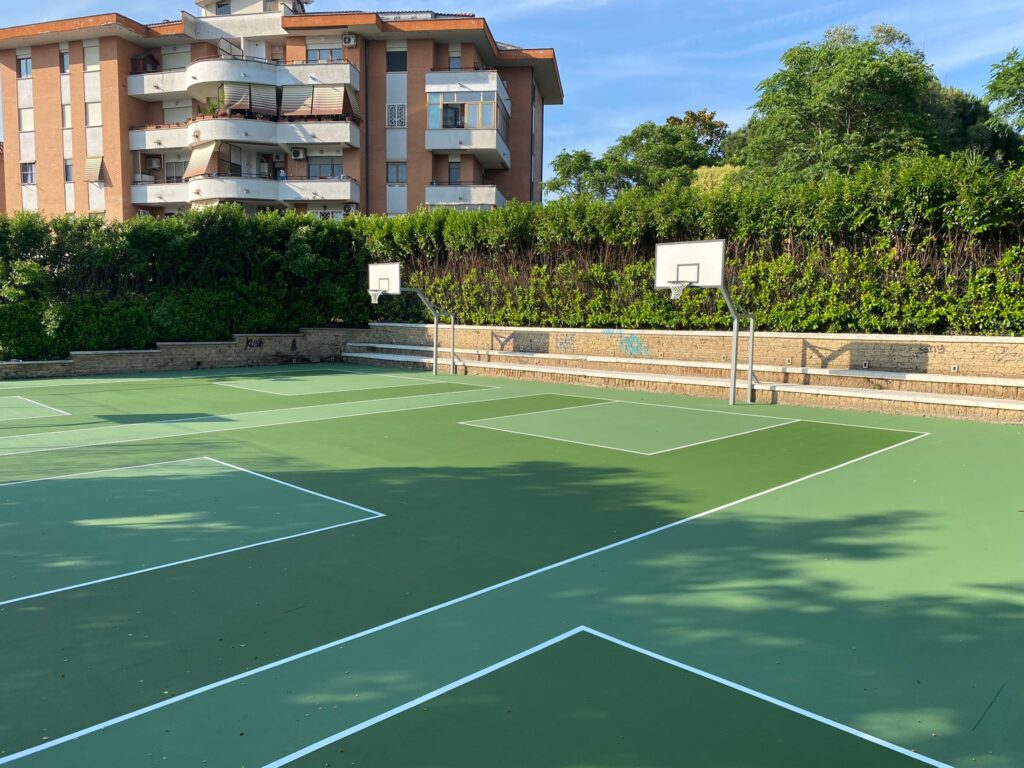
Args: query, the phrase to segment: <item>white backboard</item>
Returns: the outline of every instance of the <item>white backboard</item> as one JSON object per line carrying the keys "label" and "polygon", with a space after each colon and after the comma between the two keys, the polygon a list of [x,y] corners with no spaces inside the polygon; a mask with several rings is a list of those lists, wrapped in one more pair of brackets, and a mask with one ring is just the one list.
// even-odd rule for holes
{"label": "white backboard", "polygon": [[718,288],[724,284],[725,240],[657,244],[656,250],[656,264],[655,287],[659,289],[671,289],[673,283],[685,282],[695,287]]}
{"label": "white backboard", "polygon": [[381,291],[385,294],[401,294],[401,265],[396,263],[369,264],[369,283],[368,287],[370,291]]}

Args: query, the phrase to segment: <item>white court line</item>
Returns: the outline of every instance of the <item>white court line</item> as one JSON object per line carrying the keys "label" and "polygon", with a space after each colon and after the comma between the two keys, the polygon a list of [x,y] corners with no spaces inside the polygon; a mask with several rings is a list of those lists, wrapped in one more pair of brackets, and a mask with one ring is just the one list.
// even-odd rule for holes
{"label": "white court line", "polygon": [[353,503],[342,500],[207,456],[108,469],[54,477],[0,484],[0,488],[50,480],[60,480],[134,469],[140,469],[164,465],[194,461],[208,461],[312,496],[366,513],[368,517],[245,545],[158,565],[40,592],[0,601],[0,607],[78,589],[148,573],[238,552],[317,534],[383,517],[384,514]]}
{"label": "white court line", "polygon": [[219,428],[203,432],[182,432],[145,437],[136,437],[123,440],[104,440],[65,446],[47,447],[5,452],[0,449],[0,458],[45,452],[51,452],[106,445],[114,445],[177,437],[199,436],[224,432],[283,426],[428,409],[491,402],[541,396],[536,394],[442,403],[424,406],[417,406],[359,413],[325,416],[266,424],[227,426],[220,424],[218,420],[317,409],[322,410],[329,407],[356,406],[368,403],[385,402],[425,397],[442,397],[446,395],[469,394],[480,391],[501,390],[499,386],[466,385],[473,388],[468,391],[462,391],[359,400],[347,402],[310,405],[279,409],[271,409],[223,414],[216,414],[178,419],[159,420],[127,424],[95,426],[68,430],[0,436],[0,441],[88,432],[117,430],[151,425],[188,423],[206,421],[216,424]]}
{"label": "white court line", "polygon": [[22,396],[8,395],[3,395],[0,389],[0,400],[5,399],[18,399],[51,412],[53,412],[46,415],[18,415],[11,417],[0,418],[0,421],[22,421],[35,420],[60,416],[70,416],[71,414],[67,412]]}
{"label": "white court line", "polygon": [[747,496],[691,516],[554,563],[373,627],[197,688],[46,742],[0,758],[1,765],[38,753],[206,693],[288,664],[332,649],[391,628],[437,612],[542,574],[655,535],[722,511],[850,466],[904,446],[928,436],[930,433],[923,433],[907,440]]}
{"label": "white court line", "polygon": [[[503,416],[458,423],[463,425],[524,436],[613,451],[648,457],[660,455],[768,430],[797,423],[797,419],[780,421],[774,424],[745,431],[703,440],[651,452],[640,451],[602,444],[575,440],[536,433],[507,429],[489,425],[481,422],[510,418],[520,415],[528,416],[537,413],[545,413],[551,411],[538,411],[508,416]],[[640,406],[651,405],[647,403],[611,400],[592,405],[604,405],[622,403],[627,403]],[[555,410],[568,410],[571,408],[552,409]],[[577,408],[589,406],[573,406]]]}
{"label": "white court line", "polygon": [[626,649],[761,700],[768,703],[936,768],[954,768],[895,744],[729,680],[648,650],[586,626],[580,626],[437,689],[339,732],[263,766],[263,768],[280,768],[299,759],[455,690],[573,637],[582,634],[588,634]]}
{"label": "white court line", "polygon": [[[387,384],[381,387],[370,387],[352,390],[348,389],[331,389],[322,391],[303,393],[289,393],[258,388],[236,383],[217,381],[211,381],[214,385],[234,388],[261,394],[285,397],[296,397],[343,393],[348,392],[371,391],[377,388],[386,388]],[[394,374],[358,373],[334,368],[318,370],[336,372],[344,376],[349,376],[379,378],[392,378],[413,381],[420,385],[427,385],[435,382],[431,379]],[[268,374],[264,378],[272,378],[276,374]],[[316,371],[305,371],[304,373],[311,373]],[[251,377],[253,374],[245,374]]]}

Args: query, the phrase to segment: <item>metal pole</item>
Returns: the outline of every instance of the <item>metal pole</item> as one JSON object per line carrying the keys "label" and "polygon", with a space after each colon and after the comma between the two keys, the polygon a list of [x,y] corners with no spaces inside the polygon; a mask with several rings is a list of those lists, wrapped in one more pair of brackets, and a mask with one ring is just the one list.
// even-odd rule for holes
{"label": "metal pole", "polygon": [[457,371],[456,364],[456,328],[457,318],[453,313],[451,316],[451,371],[452,375],[456,375]]}
{"label": "metal pole", "polygon": [[738,357],[739,335],[739,326],[740,318],[728,289],[723,284],[720,289],[733,321],[732,355],[729,400],[730,405],[736,405],[736,394],[738,374]]}
{"label": "metal pole", "polygon": [[755,337],[755,320],[752,314],[749,317],[749,337],[748,360],[748,403],[754,403],[754,359]]}
{"label": "metal pole", "polygon": [[439,335],[439,317],[435,312],[434,317],[434,333],[433,356],[433,375],[438,376]]}

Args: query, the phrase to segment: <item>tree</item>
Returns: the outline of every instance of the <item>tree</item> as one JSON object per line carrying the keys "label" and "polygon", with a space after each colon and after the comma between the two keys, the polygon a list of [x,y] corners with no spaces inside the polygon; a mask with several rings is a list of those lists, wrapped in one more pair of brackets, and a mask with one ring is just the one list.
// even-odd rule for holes
{"label": "tree", "polygon": [[709,164],[709,149],[699,138],[694,128],[677,117],[662,124],[645,122],[613,144],[599,159],[588,151],[562,152],[552,160],[553,177],[545,185],[548,191],[566,195],[584,195],[608,199],[627,189],[654,191],[669,183],[691,183],[694,168]]}
{"label": "tree", "polygon": [[687,110],[682,119],[674,116],[668,118],[668,125],[685,125],[693,129],[699,143],[706,149],[709,160],[718,162],[723,157],[722,144],[728,133],[728,126],[726,122],[716,119],[716,112],[703,108],[698,111]]}
{"label": "tree", "polygon": [[987,99],[996,105],[992,113],[993,121],[1005,121],[1017,132],[1024,132],[1024,59],[1018,49],[1013,49],[1003,60],[992,67],[992,75],[986,90]]}
{"label": "tree", "polygon": [[924,106],[929,88],[937,81],[921,53],[904,33],[889,26],[874,26],[870,37],[860,37],[854,27],[844,26],[830,29],[820,44],[803,43],[787,51],[782,58],[782,69],[759,84],[760,97],[755,105],[756,130],[752,131],[745,151],[748,165],[775,167],[784,170],[819,174],[831,171],[851,172],[865,161],[880,161],[902,153],[927,148],[934,138]]}

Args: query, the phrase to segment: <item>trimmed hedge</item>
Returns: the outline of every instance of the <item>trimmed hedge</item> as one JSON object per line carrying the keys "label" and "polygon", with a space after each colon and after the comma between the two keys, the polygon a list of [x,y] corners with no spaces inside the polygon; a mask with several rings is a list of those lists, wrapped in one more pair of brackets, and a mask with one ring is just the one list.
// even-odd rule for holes
{"label": "trimmed hedge", "polygon": [[167,219],[138,218],[122,223],[67,217],[46,220],[32,213],[0,218],[0,358],[42,359],[65,356],[70,349],[147,348],[159,340],[218,340],[237,332],[291,332],[301,326],[365,324],[368,319],[423,319],[415,302],[386,301],[371,310],[365,290],[366,263],[381,260],[404,261],[409,280],[469,323],[543,326],[710,329],[727,327],[726,309],[712,292],[691,291],[675,304],[651,288],[655,242],[723,237],[730,241],[729,276],[738,300],[757,314],[760,327],[771,330],[1024,335],[1024,171],[1002,169],[975,155],[947,157],[912,156],[856,174],[797,184],[740,171],[713,185],[665,188],[653,195],[628,190],[612,202],[567,198],[541,206],[514,204],[492,212],[419,211],[402,217],[351,217],[339,222],[270,213],[247,217],[238,206],[218,206]]}

